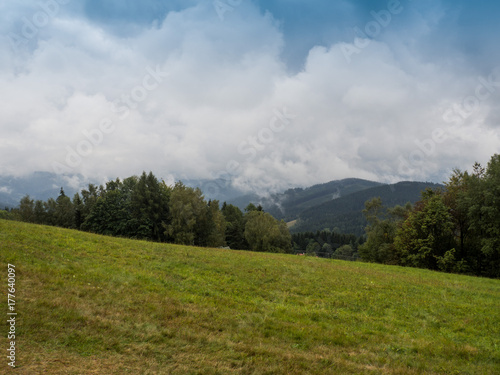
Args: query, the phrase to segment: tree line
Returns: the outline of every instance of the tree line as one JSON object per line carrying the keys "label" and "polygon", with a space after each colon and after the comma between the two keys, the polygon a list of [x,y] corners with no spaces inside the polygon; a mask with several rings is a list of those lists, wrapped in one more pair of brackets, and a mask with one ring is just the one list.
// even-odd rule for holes
{"label": "tree line", "polygon": [[359,258],[358,253],[358,248],[364,238],[363,236],[357,236],[353,234],[345,234],[334,231],[330,231],[328,228],[321,231],[294,233],[292,237],[293,246],[295,253],[300,254],[316,256],[326,258],[335,258],[345,260],[356,260]]}
{"label": "tree line", "polygon": [[385,208],[380,198],[375,198],[366,202],[364,213],[369,223],[366,229],[366,242],[359,246],[358,250],[362,260],[381,263],[424,268],[447,272],[462,273],[496,278],[500,277],[500,155],[493,155],[486,168],[477,163],[473,167],[473,172],[454,170],[446,183],[444,189],[428,190],[422,192],[421,200],[414,205],[398,206],[391,208]]}
{"label": "tree line", "polygon": [[156,178],[153,173],[143,172],[140,177],[134,176],[107,182],[105,186],[90,184],[71,198],[67,196],[62,188],[57,199],[50,198],[46,201],[32,199],[27,195],[21,199],[19,207],[8,212],[0,211],[0,217],[20,220],[26,222],[81,230],[98,234],[205,247],[229,247],[233,249],[274,252],[291,252],[291,236],[285,223],[276,219],[251,203],[243,213],[238,207],[224,203],[221,208],[217,200],[206,201],[200,189],[189,187],[180,182],[171,187]]}

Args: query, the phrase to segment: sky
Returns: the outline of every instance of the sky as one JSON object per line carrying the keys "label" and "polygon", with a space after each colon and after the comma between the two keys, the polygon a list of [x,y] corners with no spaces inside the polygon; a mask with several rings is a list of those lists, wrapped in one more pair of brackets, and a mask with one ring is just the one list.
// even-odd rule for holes
{"label": "sky", "polygon": [[0,3],[0,175],[21,176],[38,170],[104,180],[151,171],[168,182],[181,179],[226,179],[236,187],[258,191],[274,191],[352,177],[390,183],[403,180],[444,182],[454,168],[470,169],[475,160],[485,165],[493,154],[500,152],[500,68],[499,27],[500,3],[482,0],[370,0],[140,0],[24,0]]}

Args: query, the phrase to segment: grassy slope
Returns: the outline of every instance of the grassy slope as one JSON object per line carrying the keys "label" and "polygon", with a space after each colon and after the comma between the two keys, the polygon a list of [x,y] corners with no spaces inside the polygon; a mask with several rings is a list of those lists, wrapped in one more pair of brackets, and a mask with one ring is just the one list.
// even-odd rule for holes
{"label": "grassy slope", "polygon": [[[16,374],[311,374],[492,374],[500,372],[500,281],[437,273],[420,270],[295,256],[194,248],[111,238],[72,231],[0,220],[0,249],[1,279],[6,280],[6,262],[14,263],[17,268],[17,307],[19,312]],[[5,358],[0,361],[0,373],[10,373]],[[6,348],[7,340],[2,332],[1,347]]]}

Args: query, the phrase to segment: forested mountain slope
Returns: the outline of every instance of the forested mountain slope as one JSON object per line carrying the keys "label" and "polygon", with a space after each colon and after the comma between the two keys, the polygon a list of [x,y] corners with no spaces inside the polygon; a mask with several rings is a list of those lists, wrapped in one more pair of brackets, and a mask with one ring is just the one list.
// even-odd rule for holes
{"label": "forested mountain slope", "polygon": [[387,207],[392,207],[396,205],[403,205],[409,202],[414,203],[420,199],[422,191],[428,188],[434,189],[442,187],[442,185],[424,182],[401,182],[391,185],[381,185],[355,192],[306,209],[299,213],[297,219],[297,223],[291,227],[291,231],[295,232],[312,231],[321,230],[326,228],[340,232],[360,235],[364,233],[364,229],[367,223],[362,213],[366,201],[375,197],[381,197],[383,204]]}

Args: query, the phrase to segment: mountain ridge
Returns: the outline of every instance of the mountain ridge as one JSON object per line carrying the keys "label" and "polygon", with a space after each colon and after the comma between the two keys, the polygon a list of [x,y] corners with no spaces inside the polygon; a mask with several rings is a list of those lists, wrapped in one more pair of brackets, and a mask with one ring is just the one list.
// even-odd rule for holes
{"label": "mountain ridge", "polygon": [[395,184],[383,185],[361,190],[302,211],[296,219],[297,223],[291,228],[292,232],[314,231],[324,229],[334,230],[345,233],[350,233],[358,235],[362,235],[367,224],[366,220],[362,213],[366,201],[374,198],[381,197],[384,207],[392,207],[398,205],[403,205],[409,202],[413,204],[419,200],[421,196],[421,192],[428,188],[433,189],[439,189],[444,187],[443,185],[429,182],[423,182],[403,181]]}
{"label": "mountain ridge", "polygon": [[[296,188],[288,189],[282,193],[273,194],[268,197],[262,197],[248,196],[254,198],[249,201],[255,204],[259,204],[263,206],[265,210],[278,219],[282,219],[286,221],[294,220],[301,211],[346,195],[372,187],[383,185],[382,183],[356,178],[345,178],[347,179],[335,180],[320,184],[313,185],[305,188]],[[241,205],[235,204],[242,208]]]}

